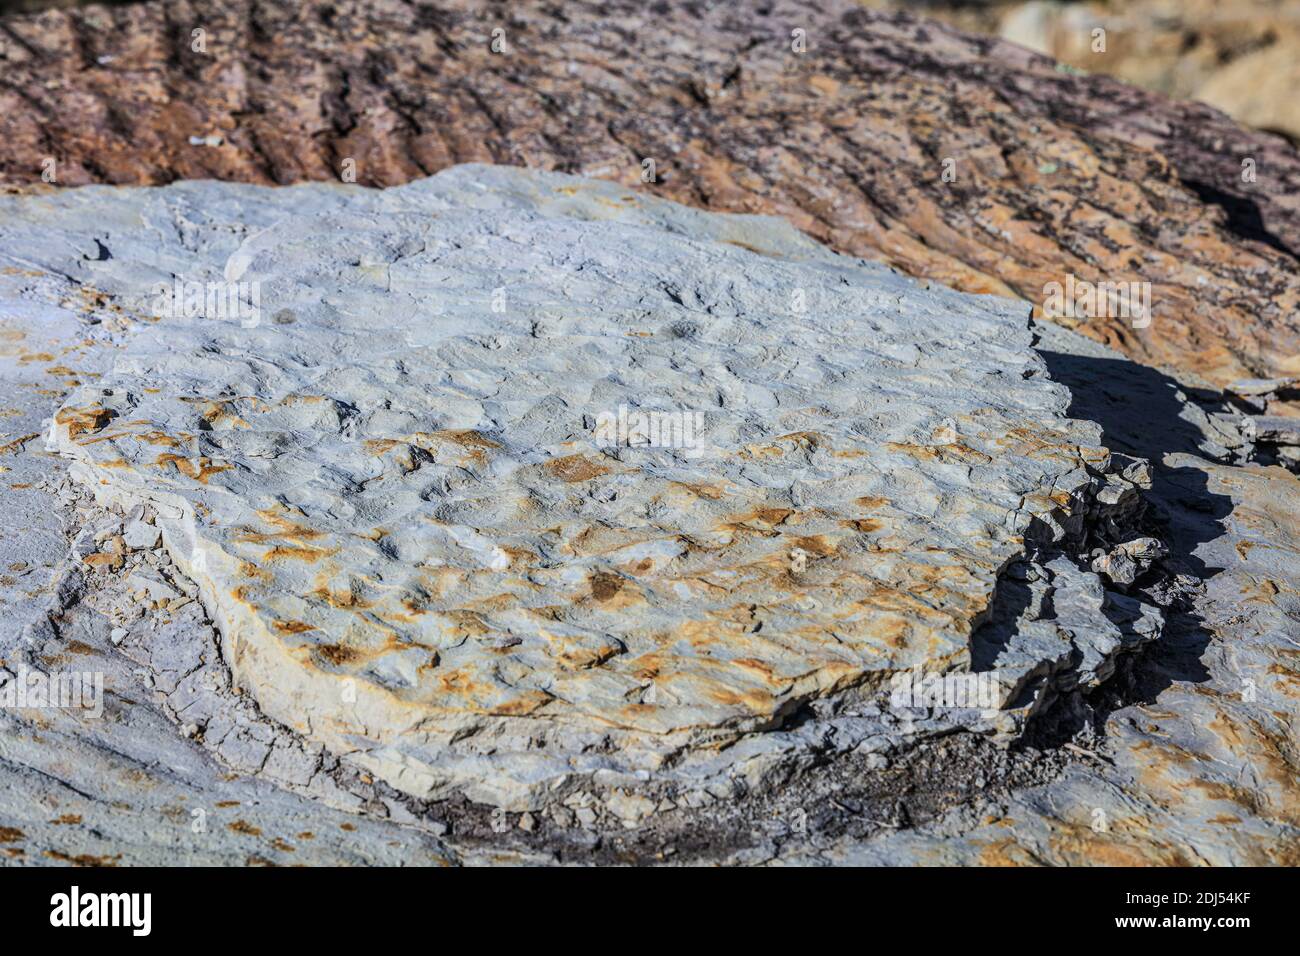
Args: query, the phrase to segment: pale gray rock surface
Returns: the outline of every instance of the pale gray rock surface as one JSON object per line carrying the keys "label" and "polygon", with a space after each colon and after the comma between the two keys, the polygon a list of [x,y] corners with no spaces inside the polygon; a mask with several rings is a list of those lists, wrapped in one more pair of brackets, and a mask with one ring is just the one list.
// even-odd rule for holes
{"label": "pale gray rock surface", "polygon": [[1100,709],[1100,732],[1089,755],[1050,783],[1022,789],[1009,798],[951,809],[924,826],[867,839],[812,836],[787,843],[777,857],[786,863],[889,865],[1296,865],[1300,860],[1300,738],[1296,703],[1300,696],[1300,482],[1283,468],[1233,465],[1212,419],[1227,398],[1201,393],[1070,332],[1040,325],[1041,349],[1055,378],[1069,385],[1075,398],[1070,411],[1103,423],[1107,445],[1120,452],[1150,456],[1154,465],[1150,493],[1179,569],[1178,577],[1194,582],[1184,607],[1172,609],[1164,635],[1136,671],[1127,695]]}
{"label": "pale gray rock surface", "polygon": [[[22,858],[156,862],[545,862],[557,859],[901,862],[1005,856],[1019,862],[1104,862],[1118,841],[1135,860],[1265,860],[1295,843],[1287,727],[1267,726],[1258,746],[1235,748],[1243,729],[1276,714],[1297,569],[1270,555],[1275,600],[1259,610],[1250,667],[1264,669],[1246,709],[1229,700],[1219,742],[1201,739],[1210,714],[1174,728],[1185,752],[1221,752],[1237,783],[1164,752],[1164,730],[1116,723],[1102,697],[1174,636],[1173,660],[1216,646],[1191,632],[1174,559],[1219,560],[1249,534],[1229,522],[1218,538],[1176,522],[1152,528],[1143,498],[1167,508],[1175,478],[1221,467],[1211,417],[1189,400],[1157,396],[1152,420],[1128,435],[1104,406],[1107,381],[1061,355],[1145,371],[1085,344],[1035,353],[1023,311],[1012,303],[925,288],[879,267],[828,254],[777,220],[701,214],[603,183],[467,166],[383,193],[328,185],[271,190],[207,183],[0,199],[1,320],[39,309],[52,354],[83,341],[82,365],[54,373],[71,397],[30,392],[23,425],[54,416],[48,434],[85,494],[58,482],[62,465],[27,442],[22,468],[45,469],[12,539],[43,528],[42,580],[0,643],[4,662],[56,669],[85,654],[105,670],[115,723],[5,712],[0,774],[25,796],[0,812]],[[157,282],[258,282],[259,322],[151,314]],[[911,668],[996,679],[998,709],[898,705],[888,676]],[[704,413],[692,448],[601,441],[599,421],[620,409]],[[1032,715],[1062,724],[1099,715],[1107,734],[1072,752],[1007,749]],[[1240,577],[1209,578],[1195,613],[1230,630]],[[1249,773],[1269,803],[1236,813],[1240,829],[1225,836],[1223,799]],[[1183,666],[1150,699],[1180,694],[1202,707],[1198,677]],[[180,807],[208,808],[222,824],[193,835]],[[1183,465],[1150,441],[1173,416]],[[1143,831],[1088,829],[1144,806]],[[1283,494],[1294,476],[1262,468],[1263,501]],[[1150,747],[1171,773],[1152,782],[1140,768]],[[78,766],[101,766],[95,788],[81,787]],[[126,759],[142,788],[125,785],[114,762]],[[1167,792],[1205,791],[1182,811]],[[1083,829],[1059,846],[1060,820]],[[1161,555],[1168,533],[1189,539]]]}
{"label": "pale gray rock surface", "polygon": [[[67,550],[63,524],[41,485],[63,474],[58,456],[44,452],[43,436],[51,412],[67,389],[65,382],[78,381],[79,368],[104,364],[106,356],[88,359],[86,347],[80,342],[82,326],[73,313],[35,298],[22,296],[22,289],[37,282],[37,275],[11,265],[0,268],[0,300],[6,304],[0,322],[0,494],[4,497],[0,513],[0,634],[11,633],[42,610],[48,601],[47,585],[54,568],[62,562]],[[62,283],[44,278],[45,291],[52,294]]]}
{"label": "pale gray rock surface", "polygon": [[[515,810],[538,808],[553,788],[603,771],[641,780],[668,760],[688,775],[693,758],[775,725],[814,697],[877,687],[898,670],[964,668],[1002,567],[1027,553],[1026,535],[1045,545],[1077,533],[1108,459],[1094,426],[1065,417],[1069,394],[1043,374],[1021,306],[919,287],[881,267],[833,256],[773,219],[707,215],[606,185],[472,165],[381,194],[300,186],[291,214],[188,267],[184,277],[220,275],[259,290],[261,317],[170,316],[135,335],[109,375],[76,391],[56,416],[50,442],[101,500],[155,509],[171,556],[198,584],[237,680],[267,714],[420,799],[461,793]],[[158,243],[154,229],[107,234],[98,283],[132,311],[165,276],[143,253]],[[661,447],[601,429],[629,409],[693,422],[692,441]],[[160,219],[156,190],[118,195],[144,221]],[[1085,676],[1113,662],[1118,636],[1083,654]]]}

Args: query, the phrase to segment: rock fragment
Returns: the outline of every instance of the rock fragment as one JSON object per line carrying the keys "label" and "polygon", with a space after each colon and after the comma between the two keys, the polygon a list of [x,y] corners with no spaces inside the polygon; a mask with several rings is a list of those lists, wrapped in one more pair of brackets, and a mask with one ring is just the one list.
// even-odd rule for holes
{"label": "rock fragment", "polygon": [[161,542],[161,534],[158,528],[151,524],[138,519],[128,523],[125,527],[123,537],[126,546],[134,550],[151,550],[158,547]]}
{"label": "rock fragment", "polygon": [[1113,583],[1125,586],[1133,584],[1137,577],[1155,561],[1168,553],[1167,548],[1159,541],[1150,537],[1140,537],[1119,545],[1108,552],[1102,552],[1094,557],[1092,564],[1092,570],[1109,578]]}
{"label": "rock fragment", "polygon": [[1300,388],[1300,379],[1292,377],[1264,379],[1259,378],[1239,380],[1228,384],[1227,390],[1240,397],[1253,399],[1266,400],[1276,397],[1278,393],[1293,390]]}
{"label": "rock fragment", "polygon": [[1243,434],[1247,441],[1272,445],[1293,446],[1300,446],[1300,418],[1290,418],[1278,416],[1252,416],[1243,420]]}

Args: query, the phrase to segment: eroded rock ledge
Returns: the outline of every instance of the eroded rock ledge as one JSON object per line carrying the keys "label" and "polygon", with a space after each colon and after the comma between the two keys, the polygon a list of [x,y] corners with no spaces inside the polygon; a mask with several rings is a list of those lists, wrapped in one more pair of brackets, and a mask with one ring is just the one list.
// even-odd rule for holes
{"label": "eroded rock ledge", "polygon": [[[574,781],[624,793],[634,816],[661,794],[770,786],[809,752],[806,731],[783,729],[792,714],[817,702],[843,752],[884,750],[907,738],[961,727],[1013,739],[1045,701],[1104,683],[1125,655],[1160,635],[1160,611],[1107,589],[1097,569],[1126,585],[1114,562],[1087,567],[1133,538],[1144,465],[1100,448],[1098,426],[1065,415],[1070,398],[1033,350],[1024,307],[921,286],[877,266],[834,256],[775,219],[706,215],[598,182],[471,165],[387,192],[317,186],[274,191],[207,184],[4,200],[14,242],[39,229],[46,238],[32,265],[66,275],[91,202],[113,228],[108,254],[93,259],[96,286],[142,325],[107,376],[75,391],[55,418],[50,441],[101,501],[154,513],[168,551],[221,628],[224,659],[264,713],[416,798],[459,795],[520,811],[571,795]],[[997,705],[912,716],[879,704],[891,674],[907,670],[996,672]],[[148,317],[172,272],[189,281],[237,281],[258,289],[260,313],[244,322],[207,315]],[[599,427],[620,409],[702,417],[692,440],[657,448]],[[1020,607],[1002,602],[1013,578],[1033,593]],[[171,707],[185,721],[185,689]]]}

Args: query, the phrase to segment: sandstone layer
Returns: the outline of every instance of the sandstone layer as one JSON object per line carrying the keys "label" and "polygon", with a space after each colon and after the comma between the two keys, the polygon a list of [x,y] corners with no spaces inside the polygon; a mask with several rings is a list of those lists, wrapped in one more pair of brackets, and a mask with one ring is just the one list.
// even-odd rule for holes
{"label": "sandstone layer", "polygon": [[[107,375],[75,390],[53,420],[52,443],[99,499],[154,509],[170,556],[200,587],[235,675],[267,713],[420,798],[460,793],[525,809],[543,799],[537,789],[593,772],[643,773],[778,725],[815,696],[881,688],[896,671],[971,669],[974,632],[989,616],[1000,574],[1039,548],[1082,547],[1093,522],[1119,534],[1137,496],[1089,425],[1064,416],[1069,399],[1032,350],[1024,306],[918,286],[882,267],[835,257],[778,220],[710,216],[606,184],[468,165],[382,194],[327,185],[276,194],[203,184],[112,193],[99,189],[5,201],[10,249],[46,239],[26,260],[55,274],[68,272],[91,207],[112,235],[92,268],[97,288],[144,323]],[[1158,636],[1160,612],[1118,606],[1104,618],[1101,578],[1059,556],[1051,566],[1060,621],[993,653],[1008,683],[989,711],[1014,703],[1060,669],[1091,685],[1106,680],[1120,655]],[[217,276],[259,288],[259,316],[148,314],[179,263],[186,283]],[[195,255],[180,226],[191,210],[219,210],[236,244]],[[617,425],[636,414],[667,420],[666,431]],[[1083,601],[1071,629],[1065,594]]]}
{"label": "sandstone layer", "polygon": [[[472,166],[385,193],[331,186],[272,190],[198,183],[153,190],[86,189],[5,201],[4,318],[22,415],[53,414],[52,435],[84,488],[118,513],[89,505],[30,441],[12,459],[66,507],[72,543],[30,552],[51,573],[0,626],[5,681],[21,666],[107,670],[109,723],[66,712],[4,713],[0,772],[23,800],[2,810],[10,860],[88,862],[444,861],[665,860],[840,862],[1284,862],[1295,857],[1294,716],[1294,475],[1238,465],[1222,405],[1061,330],[1039,343],[1036,359],[1018,307],[919,287],[878,267],[833,257],[774,220],[706,216],[607,185]],[[676,384],[655,403],[710,400],[701,448],[595,447],[591,406],[634,398],[666,373]],[[901,706],[865,679],[908,663],[1009,677],[996,711]],[[259,282],[266,293],[257,322],[150,314],[160,276]],[[401,575],[410,557],[451,569],[453,598],[482,578],[496,593],[466,614]],[[624,668],[658,618],[691,631],[695,605],[710,616],[694,637],[654,649],[654,674]],[[494,713],[475,693],[511,691],[514,679],[545,689],[529,716]],[[703,468],[726,493],[680,502],[663,482]],[[516,551],[490,518],[517,505],[528,489],[518,531],[543,534]],[[502,427],[439,419],[476,413],[465,397],[491,387]],[[483,682],[420,683],[462,656]],[[663,542],[674,554],[621,556],[627,537]],[[318,585],[318,567],[346,552],[350,572]],[[387,721],[416,708],[429,720],[357,727],[357,716]],[[391,591],[425,596],[383,620]],[[1057,743],[1004,746],[1035,726]],[[817,418],[818,430],[784,431],[788,414]],[[671,585],[707,585],[702,597],[680,602]],[[587,477],[569,466],[576,455],[609,472]],[[802,351],[823,325],[837,342]],[[376,402],[375,381],[410,407]],[[810,393],[857,392],[832,406]],[[423,654],[409,686],[402,657]],[[101,768],[92,787],[80,778],[87,760]],[[745,590],[734,615],[720,592]],[[515,373],[491,386],[503,355]],[[1239,384],[1251,396],[1278,385]]]}
{"label": "sandstone layer", "polygon": [[[677,200],[723,211],[777,213],[834,249],[879,259],[963,290],[1016,295],[1041,305],[1046,284],[1074,275],[1088,281],[1149,281],[1154,321],[1142,328],[1120,316],[1065,321],[1136,359],[1217,381],[1300,371],[1295,310],[1300,299],[1300,158],[1282,139],[1243,128],[1207,106],[1170,101],[1101,76],[1081,76],[1014,45],[966,35],[904,14],[870,12],[848,1],[717,4],[569,4],[561,16],[545,4],[310,3],[283,9],[237,0],[52,11],[4,19],[0,42],[7,84],[0,92],[0,176],[14,184],[39,184],[50,160],[58,183],[158,183],[204,177],[272,183],[349,178],[370,185],[396,185],[466,160],[532,166],[608,178]],[[656,181],[640,184],[648,159]]]}

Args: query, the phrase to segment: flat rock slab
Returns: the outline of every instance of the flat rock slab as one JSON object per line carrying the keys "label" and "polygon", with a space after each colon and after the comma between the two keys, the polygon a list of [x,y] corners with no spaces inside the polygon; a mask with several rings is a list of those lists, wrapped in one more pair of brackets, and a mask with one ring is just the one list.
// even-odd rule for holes
{"label": "flat rock slab", "polygon": [[[741,0],[717,4],[616,2],[514,3],[500,12],[466,0],[412,5],[394,0],[321,0],[281,7],[244,0],[197,0],[9,16],[0,30],[0,180],[39,186],[52,170],[58,183],[165,183],[184,177],[273,183],[347,179],[375,186],[397,185],[461,162],[496,162],[599,176],[721,211],[777,213],[837,250],[875,258],[963,290],[1015,295],[1042,306],[1049,282],[1149,282],[1153,315],[1148,326],[1105,312],[1061,320],[1139,360],[1224,383],[1244,377],[1296,375],[1300,358],[1300,155],[1280,137],[1248,130],[1203,104],[1175,102],[1101,76],[1084,76],[1012,44],[971,36],[904,14],[867,11],[853,1]],[[1117,27],[1111,38],[1118,52],[1129,36]]]}
{"label": "flat rock slab", "polygon": [[[902,668],[964,669],[1002,567],[1026,552],[1025,535],[1059,536],[1108,462],[1095,425],[1065,417],[1069,397],[1032,349],[1023,306],[921,287],[885,268],[833,255],[775,219],[707,215],[599,182],[473,165],[384,192],[317,185],[272,193],[205,182],[155,190],[82,190],[53,197],[5,200],[6,243],[45,249],[43,267],[58,271],[89,210],[102,203],[116,224],[94,271],[98,286],[142,325],[106,376],[76,391],[55,417],[51,441],[100,499],[152,506],[174,559],[197,583],[224,636],[226,660],[266,713],[419,797],[458,791],[504,803],[577,772],[647,772],[683,748],[714,748],[778,723],[811,698],[880,684]],[[146,315],[170,269],[181,264],[185,278],[222,276],[257,289],[261,311],[244,319]],[[160,227],[187,207],[220,209],[236,240],[201,245]],[[692,423],[690,433],[619,428],[639,412]]]}

